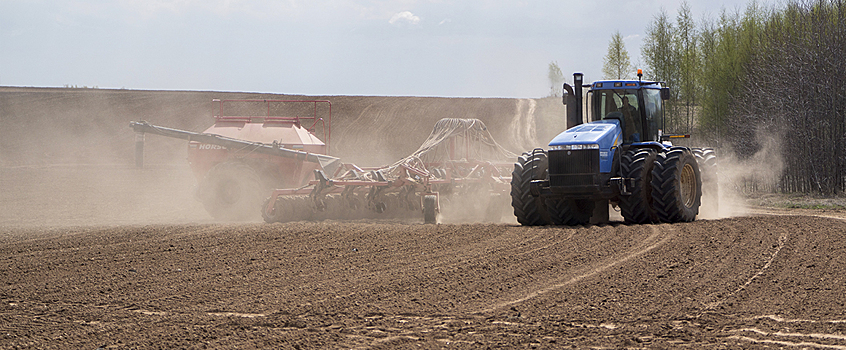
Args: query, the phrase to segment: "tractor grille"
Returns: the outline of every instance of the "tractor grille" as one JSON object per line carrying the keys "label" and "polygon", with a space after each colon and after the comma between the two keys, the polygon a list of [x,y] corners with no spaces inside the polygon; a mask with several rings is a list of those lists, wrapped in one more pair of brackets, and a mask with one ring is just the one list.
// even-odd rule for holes
{"label": "tractor grille", "polygon": [[556,150],[554,151],[549,151],[549,165],[550,187],[590,187],[598,185],[599,163],[599,150]]}
{"label": "tractor grille", "polygon": [[599,150],[585,150],[563,151],[558,150],[554,151],[549,151],[549,175],[588,174],[599,174]]}

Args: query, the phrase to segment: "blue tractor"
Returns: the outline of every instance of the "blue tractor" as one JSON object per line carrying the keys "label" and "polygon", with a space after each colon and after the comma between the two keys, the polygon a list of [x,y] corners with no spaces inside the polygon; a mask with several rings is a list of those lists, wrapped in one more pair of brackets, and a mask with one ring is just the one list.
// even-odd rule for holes
{"label": "blue tractor", "polygon": [[[664,115],[663,102],[669,98],[669,88],[662,87],[660,82],[644,81],[639,70],[638,80],[600,81],[584,86],[582,73],[574,73],[574,86],[565,83],[563,102],[567,107],[567,130],[556,136],[549,144],[548,150],[538,148],[519,157],[512,173],[511,187],[512,207],[519,223],[529,226],[546,225],[579,225],[608,222],[610,204],[618,208],[626,223],[637,224],[665,222],[669,223],[693,221],[699,213],[704,191],[708,199],[714,198],[711,207],[716,207],[716,155],[713,149],[673,146],[669,139],[687,136],[663,134]],[[583,88],[588,88],[587,98],[583,98]]]}

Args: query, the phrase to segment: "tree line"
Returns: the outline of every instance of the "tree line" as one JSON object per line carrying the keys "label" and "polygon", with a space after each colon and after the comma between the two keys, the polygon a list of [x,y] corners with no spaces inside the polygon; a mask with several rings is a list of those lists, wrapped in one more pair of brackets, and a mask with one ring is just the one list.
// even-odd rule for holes
{"label": "tree line", "polygon": [[667,115],[665,128],[669,132],[693,134],[698,144],[706,143],[723,151],[730,151],[741,159],[750,159],[767,147],[774,149],[781,162],[773,158],[772,169],[763,169],[774,181],[749,180],[753,190],[784,192],[815,193],[826,195],[842,194],[846,188],[846,64],[846,4],[843,0],[809,0],[789,2],[777,8],[764,8],[754,1],[741,12],[730,13],[724,10],[717,19],[706,19],[696,22],[687,3],[682,3],[674,21],[662,10],[647,26],[641,54],[644,61],[645,78],[664,82],[673,92],[666,108]]}

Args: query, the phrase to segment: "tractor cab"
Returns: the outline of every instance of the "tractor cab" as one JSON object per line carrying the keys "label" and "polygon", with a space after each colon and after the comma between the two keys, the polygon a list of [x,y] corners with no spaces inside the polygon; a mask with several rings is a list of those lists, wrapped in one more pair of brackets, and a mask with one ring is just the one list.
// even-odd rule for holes
{"label": "tractor cab", "polygon": [[603,81],[593,83],[588,93],[588,122],[603,120],[619,120],[622,131],[622,143],[635,143],[652,141],[659,142],[663,128],[663,101],[661,97],[662,87],[656,82],[626,81]]}
{"label": "tractor cab", "polygon": [[[661,86],[660,82],[637,80],[622,80],[598,81],[591,84],[582,84],[583,75],[577,72],[574,76],[575,85],[564,84],[565,93],[563,97],[563,102],[567,107],[567,128],[569,129],[584,123],[597,124],[610,123],[618,125],[621,132],[620,139],[615,141],[615,145],[651,142],[661,143],[662,136],[664,115],[663,106],[663,101],[669,98],[669,89]],[[585,103],[582,88],[589,88]],[[587,114],[582,112],[583,107],[587,110]],[[642,76],[639,70],[638,77]]]}

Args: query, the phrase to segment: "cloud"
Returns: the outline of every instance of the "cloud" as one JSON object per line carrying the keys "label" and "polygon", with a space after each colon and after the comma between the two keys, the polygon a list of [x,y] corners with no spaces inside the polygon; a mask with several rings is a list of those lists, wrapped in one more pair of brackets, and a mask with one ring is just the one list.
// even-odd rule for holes
{"label": "cloud", "polygon": [[630,35],[623,38],[624,41],[627,41],[633,39],[639,39],[640,37],[640,35],[638,34],[633,34],[635,35]]}
{"label": "cloud", "polygon": [[420,18],[409,11],[403,11],[393,15],[389,21],[390,24],[396,24],[398,25],[402,23],[406,23],[410,24],[415,25],[419,24]]}

